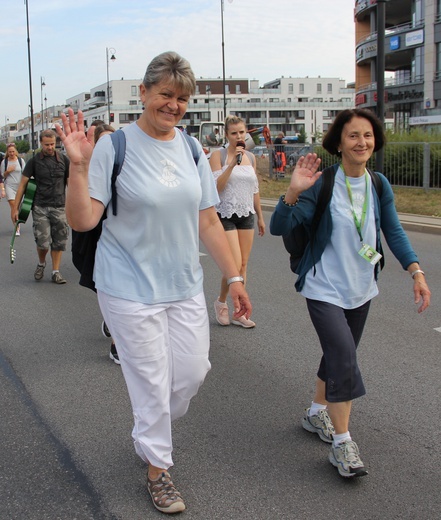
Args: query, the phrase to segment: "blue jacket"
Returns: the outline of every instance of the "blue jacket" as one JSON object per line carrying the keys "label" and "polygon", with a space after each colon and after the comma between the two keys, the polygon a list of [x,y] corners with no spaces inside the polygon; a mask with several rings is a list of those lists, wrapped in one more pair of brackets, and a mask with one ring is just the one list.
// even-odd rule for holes
{"label": "blue jacket", "polygon": [[[381,201],[373,188],[377,237],[376,250],[382,253],[380,229],[383,234],[390,249],[405,270],[412,262],[418,262],[418,258],[411,245],[408,238],[401,225],[395,208],[393,192],[389,182],[384,175],[378,173],[383,185]],[[283,203],[280,199],[271,217],[270,228],[271,234],[278,236],[287,234],[298,225],[302,223],[309,232],[322,182],[320,177],[317,182],[309,189],[302,193],[296,206],[290,207]],[[295,285],[297,292],[302,290],[307,272],[319,261],[327,243],[330,239],[332,231],[332,220],[329,202],[316,230],[313,250],[311,250],[311,241],[307,246],[298,268],[299,275]],[[378,278],[378,263],[375,270],[375,278]]]}

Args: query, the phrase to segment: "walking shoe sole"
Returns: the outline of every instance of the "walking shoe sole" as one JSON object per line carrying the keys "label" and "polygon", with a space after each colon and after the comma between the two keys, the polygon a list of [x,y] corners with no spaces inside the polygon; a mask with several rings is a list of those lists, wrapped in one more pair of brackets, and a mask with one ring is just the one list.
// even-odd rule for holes
{"label": "walking shoe sole", "polygon": [[351,468],[351,471],[345,470],[342,465],[338,463],[333,454],[331,449],[331,451],[329,454],[329,460],[333,466],[337,468],[339,473],[342,477],[347,478],[360,477],[368,475],[368,471],[364,467],[360,468]]}
{"label": "walking shoe sole", "polygon": [[310,423],[306,417],[303,417],[302,422],[302,426],[306,431],[317,434],[323,442],[330,443],[331,445],[333,441],[325,436],[322,431],[316,428]]}
{"label": "walking shoe sole", "polygon": [[248,329],[256,327],[255,326],[255,324],[251,325],[246,325],[240,322],[241,321],[232,320],[231,322],[233,325],[240,326],[240,327]]}

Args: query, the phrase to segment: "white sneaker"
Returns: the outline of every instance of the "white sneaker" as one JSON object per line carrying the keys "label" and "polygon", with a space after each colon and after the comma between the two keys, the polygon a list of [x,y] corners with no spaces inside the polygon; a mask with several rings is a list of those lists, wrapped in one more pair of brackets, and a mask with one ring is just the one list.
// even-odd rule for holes
{"label": "white sneaker", "polygon": [[235,325],[242,326],[240,327],[247,328],[253,328],[257,325],[252,320],[245,318],[245,316],[244,315],[237,319],[233,319],[232,322]]}
{"label": "white sneaker", "polygon": [[336,446],[337,447],[332,446],[329,455],[329,460],[333,466],[337,468],[340,475],[346,478],[355,477],[359,477],[367,475],[368,473],[364,466],[364,465],[360,458],[357,444],[353,440],[348,440]]}
{"label": "white sneaker", "polygon": [[216,315],[216,319],[219,324],[223,326],[231,325],[230,324],[229,311],[227,303],[223,303],[218,300],[217,299],[214,303],[214,307]]}

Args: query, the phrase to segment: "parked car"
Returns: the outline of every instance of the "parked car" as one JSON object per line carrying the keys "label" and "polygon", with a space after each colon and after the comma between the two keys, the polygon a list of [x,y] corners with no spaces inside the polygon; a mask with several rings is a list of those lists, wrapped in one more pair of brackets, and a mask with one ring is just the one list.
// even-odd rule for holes
{"label": "parked car", "polygon": [[254,148],[249,151],[254,154],[256,156],[263,157],[267,157],[269,156],[269,152],[267,147],[265,146],[255,146]]}
{"label": "parked car", "polygon": [[287,160],[287,164],[291,167],[294,167],[301,156],[305,156],[307,154],[311,152],[313,152],[313,146],[311,145],[306,145],[296,150],[288,156]]}

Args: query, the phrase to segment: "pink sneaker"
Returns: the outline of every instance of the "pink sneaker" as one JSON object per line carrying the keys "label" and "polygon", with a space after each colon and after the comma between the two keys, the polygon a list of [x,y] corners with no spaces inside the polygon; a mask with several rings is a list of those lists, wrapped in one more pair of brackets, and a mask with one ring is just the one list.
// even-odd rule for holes
{"label": "pink sneaker", "polygon": [[223,326],[226,326],[230,324],[229,311],[228,306],[226,303],[222,303],[218,300],[217,299],[214,303],[214,307],[216,315],[216,319],[219,324]]}
{"label": "pink sneaker", "polygon": [[232,323],[235,325],[241,326],[244,328],[252,328],[256,326],[255,322],[254,322],[251,320],[244,317],[246,316],[241,316],[241,317],[236,320],[234,319],[233,318]]}

